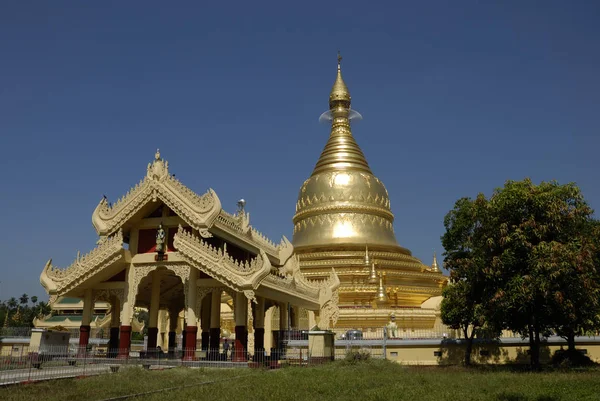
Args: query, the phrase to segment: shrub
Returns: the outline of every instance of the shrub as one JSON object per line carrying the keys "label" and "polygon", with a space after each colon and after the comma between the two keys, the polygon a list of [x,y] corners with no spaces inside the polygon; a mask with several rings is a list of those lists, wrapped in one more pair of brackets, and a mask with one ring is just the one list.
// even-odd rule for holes
{"label": "shrub", "polygon": [[592,366],[595,364],[588,356],[577,350],[557,350],[552,357],[551,361],[554,366],[564,368],[577,367]]}
{"label": "shrub", "polygon": [[360,349],[358,350],[350,350],[347,352],[344,360],[348,363],[353,364],[370,360],[371,358],[371,354],[369,350],[364,349]]}

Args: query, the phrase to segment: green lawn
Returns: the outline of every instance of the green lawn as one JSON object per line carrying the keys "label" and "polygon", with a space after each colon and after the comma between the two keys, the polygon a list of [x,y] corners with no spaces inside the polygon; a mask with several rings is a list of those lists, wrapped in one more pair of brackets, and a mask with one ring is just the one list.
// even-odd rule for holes
{"label": "green lawn", "polygon": [[[0,400],[39,400],[43,401],[64,400],[100,400],[117,396],[191,384],[192,386],[134,398],[136,400],[232,400],[354,400],[358,401],[379,400],[451,401],[488,400],[518,401],[525,400],[549,401],[560,400],[600,400],[600,369],[591,369],[580,371],[549,371],[541,373],[513,372],[504,368],[478,368],[467,370],[462,368],[406,367],[384,361],[372,361],[353,365],[337,363],[319,367],[288,368],[272,371],[241,369],[194,369],[178,368],[161,371],[148,371],[136,368],[131,368],[118,373],[79,379],[71,379],[0,388]],[[197,385],[212,380],[211,384]]]}

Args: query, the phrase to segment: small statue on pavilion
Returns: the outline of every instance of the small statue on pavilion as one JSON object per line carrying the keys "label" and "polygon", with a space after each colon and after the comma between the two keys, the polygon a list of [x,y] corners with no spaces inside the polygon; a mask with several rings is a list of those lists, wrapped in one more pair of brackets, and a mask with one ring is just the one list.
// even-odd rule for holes
{"label": "small statue on pavilion", "polygon": [[398,328],[396,322],[396,318],[394,313],[390,313],[390,320],[386,326],[389,339],[390,338],[397,338],[398,336]]}
{"label": "small statue on pavilion", "polygon": [[164,253],[165,251],[165,242],[166,234],[161,223],[158,228],[157,230],[156,239],[156,251],[160,254]]}

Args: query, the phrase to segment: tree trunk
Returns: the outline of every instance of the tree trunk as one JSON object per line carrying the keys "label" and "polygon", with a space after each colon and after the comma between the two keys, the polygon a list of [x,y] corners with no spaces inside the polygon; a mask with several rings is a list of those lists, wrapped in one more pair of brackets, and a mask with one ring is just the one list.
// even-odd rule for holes
{"label": "tree trunk", "polygon": [[573,352],[575,351],[575,334],[573,331],[569,331],[569,332],[567,335],[568,351]]}
{"label": "tree trunk", "polygon": [[471,357],[473,340],[473,336],[469,336],[468,333],[468,327],[463,329],[466,342],[465,355],[464,363],[466,367],[471,365]]}
{"label": "tree trunk", "polygon": [[535,353],[532,353],[532,357],[535,356],[534,360],[533,361],[533,368],[537,371],[541,370],[540,361],[540,336],[539,329],[536,325],[536,327],[534,327],[535,338],[534,339],[535,349]]}
{"label": "tree trunk", "polygon": [[535,361],[537,360],[536,355],[536,347],[534,337],[534,331],[533,327],[530,323],[528,326],[529,336],[530,358],[530,366],[532,370],[535,370]]}

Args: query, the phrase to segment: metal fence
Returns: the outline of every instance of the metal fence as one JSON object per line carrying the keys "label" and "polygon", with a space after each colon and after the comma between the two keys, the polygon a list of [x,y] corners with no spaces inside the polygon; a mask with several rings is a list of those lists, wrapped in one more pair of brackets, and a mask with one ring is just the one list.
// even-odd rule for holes
{"label": "metal fence", "polygon": [[30,327],[0,327],[0,337],[8,338],[23,337],[30,337],[32,328]]}
{"label": "metal fence", "polygon": [[[105,354],[74,346],[52,346],[37,350],[31,349],[19,352],[3,352],[0,356],[0,385],[4,385],[62,378],[75,377],[82,377],[101,374],[115,373],[133,366],[142,367],[146,369],[164,369],[176,367],[204,367],[219,368],[248,367],[250,363],[232,361],[232,356],[228,355],[222,358],[208,358],[206,354],[201,351],[191,350],[181,350],[169,353],[121,350],[115,350],[113,356],[109,357]],[[190,358],[185,358],[186,354]]]}

